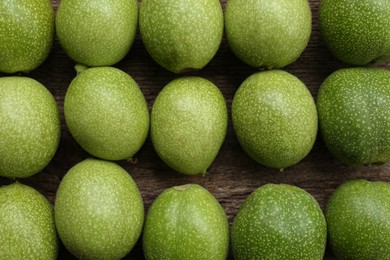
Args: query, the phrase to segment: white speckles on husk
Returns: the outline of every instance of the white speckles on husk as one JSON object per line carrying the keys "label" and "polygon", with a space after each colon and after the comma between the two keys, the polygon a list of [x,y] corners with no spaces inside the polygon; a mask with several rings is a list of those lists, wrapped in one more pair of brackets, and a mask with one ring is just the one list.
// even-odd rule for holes
{"label": "white speckles on husk", "polygon": [[144,97],[140,89],[137,84],[129,75],[118,69],[110,67],[88,68],[75,78],[70,85],[67,91],[64,102],[64,112],[67,125],[73,137],[81,147],[94,156],[108,160],[117,160],[130,159],[141,147],[144,143],[147,137],[149,129],[149,111]]}
{"label": "white speckles on husk", "polygon": [[214,84],[207,80],[199,77],[184,77],[173,81],[166,85],[157,97],[152,109],[151,118],[151,140],[156,151],[162,160],[175,170],[181,173],[190,175],[205,174],[206,170],[211,164],[217,155],[226,135],[227,125],[227,108],[224,98],[219,90]]}
{"label": "white speckles on husk", "polygon": [[380,260],[389,259],[390,253],[390,184],[383,182],[371,182],[364,180],[352,180],[341,185],[332,195],[328,203],[326,211],[326,218],[328,226],[329,242],[331,248],[334,254],[340,259],[366,260],[364,259]]}
{"label": "white speckles on husk", "polygon": [[326,243],[326,223],[323,213],[316,200],[308,193],[302,189],[293,186],[282,184],[267,184],[254,191],[245,201],[241,207],[233,223],[231,232],[232,246],[233,254],[236,260],[247,259],[266,259],[297,260],[295,259],[319,260],[323,259]]}
{"label": "white speckles on husk", "polygon": [[374,62],[390,60],[390,4],[388,0],[361,0],[357,1],[343,0],[321,0],[318,14],[321,34],[327,46],[334,56],[344,62],[356,65],[363,65]]}
{"label": "white speckles on husk", "polygon": [[221,42],[223,33],[223,14],[220,1],[216,0],[142,0],[140,7],[140,31],[143,42],[148,52],[156,62],[166,69],[176,73],[184,72],[190,70],[197,70],[203,68],[213,57],[217,51]]}
{"label": "white speckles on husk", "polygon": [[114,163],[93,159],[88,159],[72,167],[62,180],[58,189],[55,204],[55,220],[59,235],[66,248],[79,259],[119,259],[125,256],[133,247],[141,233],[144,217],[144,211],[142,199],[138,189],[132,178],[125,170]]}
{"label": "white speckles on husk", "polygon": [[166,190],[158,196],[151,206],[146,218],[143,237],[143,246],[146,259],[151,260],[170,260],[175,259],[198,260],[223,260],[227,258],[229,243],[229,234],[227,217],[223,209],[213,195],[199,185],[193,184],[182,185],[184,186],[173,187]]}
{"label": "white speckles on husk", "polygon": [[54,37],[54,12],[49,0],[2,0],[0,3],[0,71],[7,73],[21,72],[27,72],[32,70],[42,64],[49,54],[51,49]]}
{"label": "white speckles on husk", "polygon": [[276,70],[256,73],[245,80],[235,94],[232,104],[232,120],[237,137],[244,150],[256,161],[266,166],[279,169],[283,169],[295,164],[301,160],[309,153],[312,148],[316,138],[318,125],[317,113],[314,100],[304,83],[294,76],[284,71]]}
{"label": "white speckles on husk", "polygon": [[16,182],[0,188],[0,259],[30,259],[53,260],[57,258],[58,250],[58,244],[54,220],[54,215],[52,206],[45,197],[31,187]]}
{"label": "white speckles on husk", "polygon": [[230,46],[235,55],[244,62],[254,67],[277,68],[283,67],[295,61],[300,55],[308,44],[311,32],[311,12],[308,0],[228,0],[226,5],[225,14],[225,24],[226,36]]}
{"label": "white speckles on husk", "polygon": [[98,0],[61,0],[57,13],[56,20],[56,25],[57,35],[60,42],[67,55],[75,61],[75,62],[90,66],[109,66],[114,64],[121,60],[128,52],[132,45],[136,33],[138,22],[138,8],[136,0],[118,0],[114,1]]}
{"label": "white speckles on husk", "polygon": [[59,144],[60,136],[60,118],[56,102],[50,92],[42,85],[38,82],[30,78],[24,77],[5,77],[0,79],[0,176],[16,178],[21,178],[28,177],[37,173],[43,169],[50,161],[53,157]]}
{"label": "white speckles on husk", "polygon": [[349,68],[336,71],[327,78],[322,85],[319,91],[317,99],[320,127],[323,138],[329,150],[339,159],[348,164],[357,166],[376,163],[380,164],[390,161],[390,72],[386,70],[378,68]]}

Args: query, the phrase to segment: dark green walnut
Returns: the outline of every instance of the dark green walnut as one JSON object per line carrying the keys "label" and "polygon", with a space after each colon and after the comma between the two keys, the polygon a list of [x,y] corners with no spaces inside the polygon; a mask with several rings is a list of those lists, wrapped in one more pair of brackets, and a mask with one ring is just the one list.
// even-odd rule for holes
{"label": "dark green walnut", "polygon": [[378,68],[349,68],[337,71],[330,75],[324,82],[319,91],[317,99],[320,127],[323,139],[330,151],[338,158],[347,164],[355,166],[374,164],[382,164],[390,161],[390,72],[386,70]]}
{"label": "dark green walnut", "polygon": [[328,228],[329,244],[334,254],[340,259],[363,260],[367,259],[376,260],[390,259],[390,184],[383,182],[372,182],[364,180],[352,180],[341,185],[332,195],[328,203],[326,211],[326,217]]}
{"label": "dark green walnut", "polygon": [[56,17],[56,29],[58,38],[67,55],[77,63],[83,64],[89,66],[110,66],[120,61],[128,52],[134,40],[138,22],[138,9],[136,0],[117,0],[113,1],[101,0],[61,0]]}
{"label": "dark green walnut", "polygon": [[177,186],[166,190],[158,196],[151,206],[147,215],[143,235],[143,247],[146,260],[178,260],[182,259],[191,260],[226,260],[229,246],[229,227],[227,218],[223,209],[214,196],[202,187],[195,184],[186,184],[188,185]]}
{"label": "dark green walnut", "polygon": [[256,73],[245,80],[237,91],[233,99],[232,106],[232,119],[234,128],[238,139],[242,147],[253,159],[262,164],[272,168],[283,169],[297,163],[305,157],[311,150],[315,141],[318,127],[317,113],[314,101],[311,94],[304,84],[296,77],[284,71],[276,70]]}
{"label": "dark green walnut", "polygon": [[231,233],[231,239],[233,254],[236,260],[247,259],[253,259],[294,260],[298,259],[305,260],[322,260],[324,255],[326,244],[326,223],[322,211],[317,202],[309,193],[302,189],[297,187],[284,184],[267,184],[257,189],[245,200],[233,222]]}
{"label": "dark green walnut", "polygon": [[52,206],[43,195],[31,187],[15,182],[14,184],[0,187],[0,259],[6,259],[21,260],[30,259],[53,260],[57,258],[58,248],[57,238],[54,220],[54,214]]}
{"label": "dark green walnut", "polygon": [[223,14],[220,1],[218,0],[142,0],[140,7],[140,31],[143,42],[148,52],[156,62],[166,69],[175,73],[179,73],[203,68],[211,60],[218,50],[222,38],[223,30]]}
{"label": "dark green walnut", "polygon": [[54,13],[50,0],[0,0],[0,72],[13,73],[21,71],[28,72],[36,68],[44,62],[48,55],[51,49],[54,37]]}
{"label": "dark green walnut", "polygon": [[151,116],[151,140],[157,153],[163,161],[176,171],[188,175],[205,174],[207,169],[215,159],[224,140],[227,128],[227,110],[224,98],[219,90],[214,84],[207,80],[199,77],[186,77],[174,80],[164,87],[157,97],[153,106]]}
{"label": "dark green walnut", "polygon": [[318,14],[321,34],[327,46],[334,56],[340,60],[347,63],[357,65],[386,61],[390,60],[390,4],[388,0],[321,0]]}
{"label": "dark green walnut", "polygon": [[81,147],[94,156],[108,160],[119,160],[126,159],[130,160],[135,153],[139,150],[147,138],[149,127],[149,111],[144,97],[136,82],[126,73],[118,69],[110,67],[100,67],[87,69],[76,77],[71,83],[67,91],[64,102],[64,112],[67,125],[73,137],[81,146]]}
{"label": "dark green walnut", "polygon": [[42,85],[38,82],[30,78],[24,77],[2,77],[0,81],[0,176],[14,178],[21,178],[28,177],[37,173],[43,169],[50,161],[53,157],[59,144],[60,136],[60,118],[56,102],[50,92]]}
{"label": "dark green walnut", "polygon": [[55,204],[55,221],[59,236],[67,249],[75,256],[80,259],[121,259],[131,250],[138,239],[142,229],[144,218],[144,211],[142,199],[136,184],[128,173],[116,163],[93,159],[87,159],[72,167],[62,180],[57,192]]}
{"label": "dark green walnut", "polygon": [[285,66],[295,61],[301,54],[307,45],[311,32],[311,12],[308,0],[228,0],[226,5],[225,14],[225,24],[226,36],[230,46],[235,55],[244,62],[253,67],[280,68]]}

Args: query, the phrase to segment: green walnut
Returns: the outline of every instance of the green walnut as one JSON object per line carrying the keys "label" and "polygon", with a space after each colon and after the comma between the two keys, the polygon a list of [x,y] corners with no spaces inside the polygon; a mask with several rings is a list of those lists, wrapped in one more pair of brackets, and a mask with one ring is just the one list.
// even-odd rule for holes
{"label": "green walnut", "polygon": [[374,182],[363,180],[350,180],[338,187],[329,200],[326,211],[326,218],[328,227],[329,241],[330,246],[334,254],[340,259],[349,259],[362,260],[369,259],[376,260],[389,259],[390,251],[390,187],[388,183],[378,181]]}
{"label": "green walnut", "polygon": [[46,198],[34,189],[18,182],[9,185],[0,187],[0,259],[29,259],[56,260],[58,252],[58,243],[54,219],[54,214],[53,207]]}
{"label": "green walnut", "polygon": [[0,79],[0,172],[0,176],[12,178],[23,178],[31,176],[39,172],[44,169],[54,156],[59,144],[60,139],[61,125],[59,111],[55,99],[47,89],[41,84],[33,79],[25,77],[4,77]]}
{"label": "green walnut", "polygon": [[151,114],[151,140],[156,151],[162,160],[177,172],[189,175],[204,174],[217,156],[226,135],[228,114],[224,97],[216,86],[208,80],[198,77],[185,77],[174,80],[166,85],[158,95],[154,103]]}
{"label": "green walnut", "polygon": [[89,66],[110,66],[120,61],[127,54],[131,47],[135,37],[138,23],[138,9],[136,0],[117,0],[113,1],[99,0],[61,0],[56,17],[56,30],[59,41],[62,47],[68,56],[77,63]]}
{"label": "green walnut", "polygon": [[349,68],[339,70],[333,73],[325,80],[320,88],[317,99],[317,103],[320,127],[323,139],[329,150],[338,158],[347,164],[355,166],[374,164],[382,164],[390,161],[390,72],[386,70],[378,68]]}
{"label": "green walnut", "polygon": [[210,192],[195,183],[170,188],[161,193],[153,203],[150,208],[146,218],[143,236],[143,245],[145,258],[149,260],[173,260],[177,259],[200,260],[224,260],[227,258],[229,245],[229,227],[226,215],[222,207]]}
{"label": "green walnut", "polygon": [[50,0],[2,0],[0,3],[0,72],[10,73],[21,72],[28,72],[35,69],[45,61],[48,56],[51,49],[54,38],[54,12]]}
{"label": "green walnut", "polygon": [[231,233],[231,241],[233,254],[236,260],[247,259],[257,259],[294,260],[298,259],[317,260],[322,260],[325,252],[327,231],[325,218],[321,209],[317,202],[309,193],[302,189],[294,186],[283,184],[267,184],[257,189],[245,200],[233,222]]}
{"label": "green walnut", "polygon": [[308,0],[228,0],[226,5],[225,14],[225,23],[226,37],[233,52],[239,59],[251,66],[261,68],[281,68],[295,61],[301,54],[307,46],[311,32],[311,12]]}
{"label": "green walnut", "polygon": [[87,69],[79,74],[71,83],[67,91],[64,102],[64,113],[67,125],[72,135],[79,145],[92,155],[107,160],[121,160],[125,159],[130,160],[135,153],[141,148],[147,137],[149,128],[149,111],[144,97],[136,82],[126,73],[118,69],[110,67],[99,67]]}
{"label": "green walnut", "polygon": [[223,33],[223,14],[220,1],[218,0],[142,0],[140,7],[140,16],[139,21],[142,40],[148,52],[155,61],[167,70],[177,73],[201,69],[213,58],[217,51],[221,42]]}
{"label": "green walnut", "polygon": [[232,119],[234,128],[239,142],[248,155],[261,164],[272,168],[283,169],[299,162],[309,153],[312,148],[316,138],[318,125],[317,112],[313,97],[302,81],[290,74],[286,72],[278,70],[255,73],[245,80],[238,89],[233,99],[232,106]]}
{"label": "green walnut", "polygon": [[55,221],[59,236],[67,249],[75,256],[80,259],[121,259],[132,249],[141,234],[144,218],[144,209],[142,199],[136,184],[128,173],[115,163],[94,159],[86,159],[70,169],[62,180],[57,192],[55,204]]}
{"label": "green walnut", "polygon": [[321,0],[318,12],[319,17],[320,31],[323,38],[328,48],[335,57],[344,62],[355,65],[364,65],[370,63],[381,62],[390,60],[390,5],[388,0],[357,0],[353,1],[347,0]]}

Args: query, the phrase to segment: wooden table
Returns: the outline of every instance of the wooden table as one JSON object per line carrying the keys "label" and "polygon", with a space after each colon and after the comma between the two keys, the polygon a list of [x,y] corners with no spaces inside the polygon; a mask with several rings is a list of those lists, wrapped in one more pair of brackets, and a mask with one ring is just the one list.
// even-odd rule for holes
{"label": "wooden table", "polygon": [[[390,181],[390,164],[355,168],[346,166],[330,154],[319,137],[313,149],[307,157],[299,163],[281,172],[261,166],[247,156],[240,146],[234,133],[230,116],[229,117],[228,133],[219,154],[204,177],[200,176],[191,177],[177,174],[162,162],[154,151],[149,138],[135,157],[135,163],[122,161],[118,163],[127,170],[136,182],[144,200],[146,212],[153,201],[164,189],[177,185],[188,183],[197,183],[208,189],[223,206],[231,223],[244,199],[257,188],[267,183],[287,183],[301,187],[313,195],[324,209],[328,199],[337,186],[349,179],[362,178],[373,180]],[[43,171],[29,178],[20,181],[34,187],[46,196],[54,204],[56,191],[62,178],[71,167],[89,156],[86,152],[81,149],[72,138],[66,127],[63,115],[63,101],[68,86],[76,74],[73,68],[74,64],[65,54],[56,40],[51,53],[46,62],[28,75],[39,81],[47,87],[55,97],[61,112],[62,126],[62,134],[60,146],[53,160]],[[305,83],[315,98],[322,82],[330,73],[346,65],[338,61],[329,53],[320,37],[317,14],[319,1],[310,0],[313,16],[313,29],[309,45],[298,60],[284,69],[295,75]],[[157,65],[148,55],[138,33],[132,48],[128,55],[116,66],[131,75],[140,86],[150,108],[160,90],[170,81],[178,77]],[[191,74],[204,77],[215,83],[221,90],[225,98],[230,112],[231,103],[235,92],[244,79],[258,70],[241,63],[231,52],[224,38],[216,57],[202,70]],[[126,259],[142,259],[142,249],[139,242]],[[70,259],[70,254],[62,247],[59,259]],[[61,0],[51,0],[55,11]],[[0,178],[0,185],[11,183],[8,179]],[[326,258],[333,258],[327,249]],[[390,69],[390,63],[380,65]],[[225,6],[226,0],[221,0],[221,5]]]}

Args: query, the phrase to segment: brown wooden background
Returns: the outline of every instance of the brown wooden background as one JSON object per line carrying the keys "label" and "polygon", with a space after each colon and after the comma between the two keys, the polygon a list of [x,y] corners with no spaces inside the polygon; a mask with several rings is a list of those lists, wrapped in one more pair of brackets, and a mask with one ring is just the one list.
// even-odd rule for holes
{"label": "brown wooden background", "polygon": [[[119,162],[131,175],[138,185],[145,204],[145,213],[153,201],[164,189],[177,185],[188,183],[197,183],[205,187],[217,198],[224,208],[231,223],[244,199],[257,188],[267,183],[286,183],[299,186],[312,194],[324,209],[328,199],[337,186],[349,179],[363,178],[390,182],[390,164],[355,168],[348,167],[332,156],[319,138],[310,154],[301,162],[281,172],[261,166],[248,157],[240,147],[237,140],[229,117],[228,133],[218,156],[204,177],[200,176],[191,177],[177,174],[163,163],[155,153],[149,139],[135,157],[137,163]],[[62,122],[62,134],[60,146],[52,162],[41,172],[20,182],[33,186],[41,192],[53,203],[58,185],[68,169],[89,156],[74,141],[67,130],[63,115],[63,101],[68,86],[75,75],[74,64],[65,54],[56,40],[48,60],[36,70],[28,75],[39,81],[47,87],[55,97],[61,112]],[[347,66],[331,56],[320,37],[317,14],[319,1],[310,0],[313,17],[313,29],[310,41],[305,51],[297,61],[284,69],[295,75],[305,83],[315,98],[322,82],[329,74],[339,68]],[[122,69],[133,77],[142,89],[150,108],[160,90],[170,81],[178,76],[159,67],[148,55],[137,32],[136,39],[130,52],[116,67]],[[192,74],[204,77],[215,83],[223,93],[230,111],[231,102],[235,92],[244,79],[258,70],[241,63],[230,50],[224,38],[220,49],[210,64],[200,71]],[[142,259],[142,248],[140,242],[126,258],[131,259]],[[61,259],[70,259],[70,254],[62,247],[59,255]],[[61,0],[51,0],[56,11]],[[11,183],[8,179],[0,178],[0,185]],[[326,254],[327,258],[333,258],[328,250]],[[390,69],[390,63],[381,65]],[[225,6],[226,0],[221,0],[221,5]]]}

